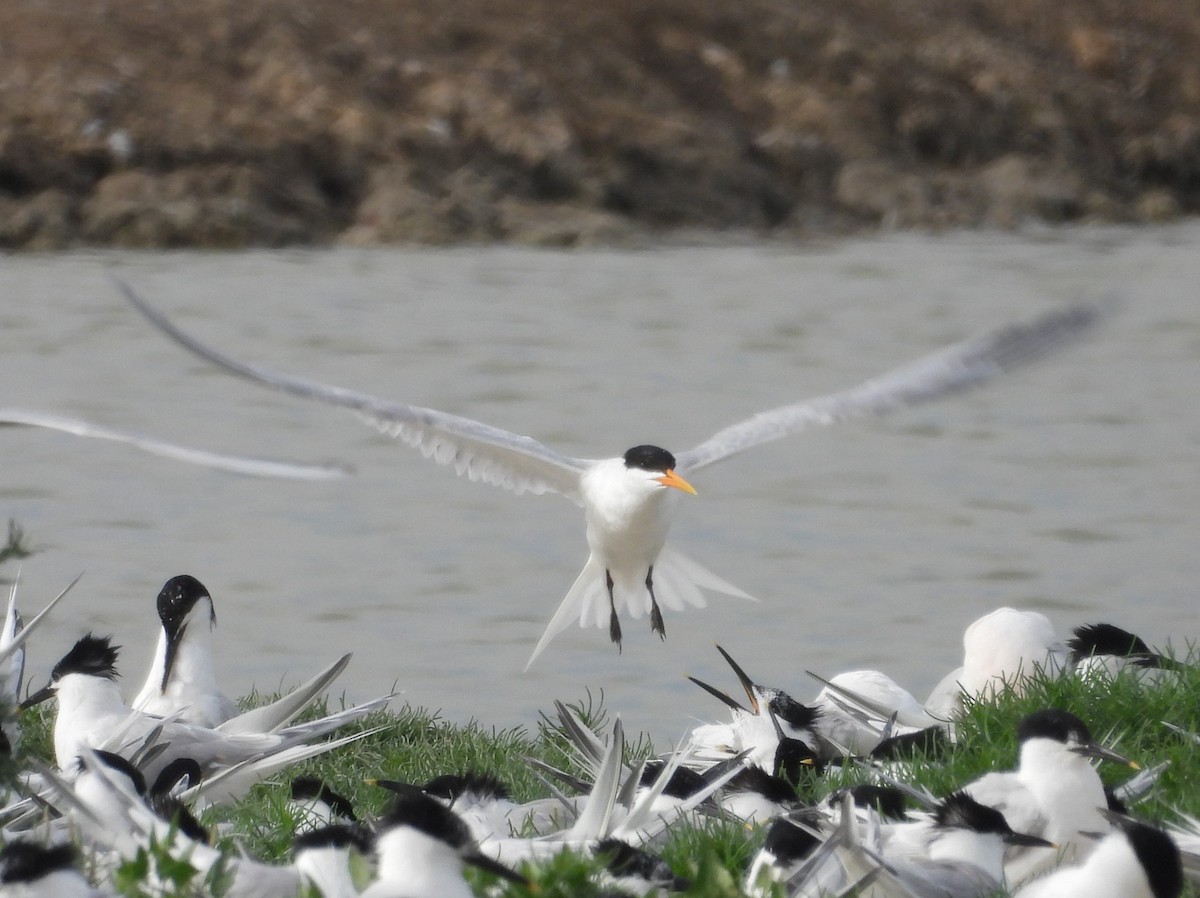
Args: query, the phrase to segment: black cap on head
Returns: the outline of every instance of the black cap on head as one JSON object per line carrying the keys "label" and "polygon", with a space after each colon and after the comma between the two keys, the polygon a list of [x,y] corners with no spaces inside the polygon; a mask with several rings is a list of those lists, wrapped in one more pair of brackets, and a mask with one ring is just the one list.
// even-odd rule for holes
{"label": "black cap on head", "polygon": [[821,843],[821,839],[805,828],[784,817],[779,817],[770,825],[764,844],[764,849],[769,852],[782,864],[790,864],[808,855]]}
{"label": "black cap on head", "polygon": [[1093,655],[1112,655],[1122,657],[1151,654],[1150,649],[1140,637],[1112,624],[1101,623],[1079,626],[1073,632],[1075,636],[1066,642],[1071,652],[1070,659],[1073,664]]}
{"label": "black cap on head", "polygon": [[15,840],[6,844],[0,854],[0,884],[35,882],[54,872],[74,868],[76,855],[74,847],[68,844],[64,844],[48,847],[31,841]]}
{"label": "black cap on head", "polygon": [[817,707],[804,705],[782,690],[759,687],[767,698],[769,708],[780,720],[795,729],[805,729],[814,727],[821,714],[821,709]]}
{"label": "black cap on head", "polygon": [[296,777],[291,784],[291,798],[298,803],[322,801],[335,813],[348,820],[354,821],[358,819],[352,804],[349,799],[333,790],[321,779],[314,777]]}
{"label": "black cap on head", "polygon": [[1033,738],[1047,738],[1066,744],[1070,743],[1087,744],[1092,743],[1092,736],[1086,724],[1077,716],[1067,711],[1051,708],[1031,713],[1022,719],[1018,727],[1018,741],[1022,743]]}
{"label": "black cap on head", "polygon": [[[203,598],[207,598],[211,601],[211,595],[201,582],[191,575],[179,575],[168,580],[161,589],[156,601],[157,613],[169,635],[176,630],[198,601]],[[212,612],[212,621],[215,622],[215,608]]]}
{"label": "black cap on head", "polygon": [[668,451],[660,447],[649,445],[641,445],[629,449],[624,455],[624,462],[627,468],[636,468],[648,471],[667,471],[674,470],[676,463],[675,457]]}
{"label": "black cap on head", "polygon": [[1013,832],[1002,813],[994,808],[981,804],[964,792],[955,792],[945,798],[937,807],[934,815],[936,824],[943,827],[952,827],[969,829],[979,833],[991,833],[1003,835]]}
{"label": "black cap on head", "polygon": [[111,646],[111,637],[96,637],[89,633],[77,641],[70,651],[52,669],[51,680],[57,681],[67,674],[78,673],[114,679],[117,675],[115,667],[119,646]]}
{"label": "black cap on head", "polygon": [[500,799],[507,799],[511,796],[508,787],[498,778],[490,774],[468,771],[462,774],[446,774],[431,779],[421,787],[424,792],[452,803],[461,796],[469,793],[483,798]]}
{"label": "black cap on head", "polygon": [[783,777],[773,775],[761,767],[751,764],[742,768],[727,784],[726,789],[730,791],[739,791],[752,792],[778,804],[795,803],[800,800],[795,787]]}
{"label": "black cap on head", "polygon": [[691,882],[675,875],[667,862],[658,856],[614,838],[607,838],[600,841],[595,847],[594,854],[611,874],[617,877],[637,877],[655,885],[665,887],[672,891],[683,891],[690,888]]}
{"label": "black cap on head", "polygon": [[370,851],[369,837],[364,829],[358,825],[338,824],[319,828],[295,837],[292,844],[293,855],[305,850],[327,848],[352,848],[365,855]]}
{"label": "black cap on head", "polygon": [[868,783],[849,787],[848,791],[856,806],[874,808],[884,819],[901,820],[907,816],[907,799],[904,792],[893,786],[881,785]]}
{"label": "black cap on head", "polygon": [[[94,749],[93,753],[96,759],[111,770],[125,777],[130,783],[138,795],[145,796],[147,792],[147,785],[144,774],[129,760],[113,752],[98,749]],[[80,771],[89,769],[88,755],[80,755],[77,760]]]}
{"label": "black cap on head", "polygon": [[[662,793],[675,798],[686,799],[704,788],[706,784],[702,775],[695,771],[679,765],[672,773]],[[649,786],[656,781],[665,768],[666,763],[658,759],[654,759],[647,762],[644,766],[639,783],[642,786]]]}
{"label": "black cap on head", "polygon": [[1121,815],[1110,815],[1109,819],[1123,830],[1128,841],[1144,871],[1152,892],[1155,898],[1175,898],[1181,893],[1183,886],[1182,860],[1179,848],[1167,834],[1156,828]]}
{"label": "black cap on head", "polygon": [[459,850],[471,844],[471,837],[467,825],[458,815],[434,798],[424,793],[419,787],[409,786],[397,791],[397,796],[381,820],[379,826],[380,834],[398,826],[408,826]]}

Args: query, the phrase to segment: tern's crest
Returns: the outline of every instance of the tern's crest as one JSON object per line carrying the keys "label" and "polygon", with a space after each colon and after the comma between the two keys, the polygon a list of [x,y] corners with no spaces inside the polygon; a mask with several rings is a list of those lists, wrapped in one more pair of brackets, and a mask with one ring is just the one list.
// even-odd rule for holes
{"label": "tern's crest", "polygon": [[112,680],[118,677],[115,666],[120,646],[112,646],[110,637],[96,637],[89,633],[80,639],[67,654],[53,668],[51,676],[52,681],[57,681],[67,674],[78,673],[106,678]]}

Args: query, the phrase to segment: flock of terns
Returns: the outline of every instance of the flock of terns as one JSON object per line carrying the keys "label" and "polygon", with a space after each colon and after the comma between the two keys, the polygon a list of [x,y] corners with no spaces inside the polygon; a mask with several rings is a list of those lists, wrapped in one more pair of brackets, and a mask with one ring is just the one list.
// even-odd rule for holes
{"label": "flock of terns", "polygon": [[[808,703],[757,682],[720,646],[745,698],[692,678],[729,710],[727,721],[698,725],[673,752],[631,761],[619,717],[608,734],[597,733],[571,707],[554,703],[571,761],[563,770],[531,758],[549,796],[517,804],[499,779],[472,771],[451,771],[423,784],[373,780],[394,794],[383,816],[363,821],[348,801],[317,780],[292,779],[289,816],[295,823],[292,861],[271,864],[214,849],[196,814],[240,800],[254,784],[283,775],[298,762],[387,729],[363,720],[388,705],[389,695],[303,723],[293,722],[346,668],[346,655],[272,703],[243,713],[221,690],[213,649],[216,615],[211,595],[197,578],[182,574],[166,581],[155,602],[161,627],[145,681],[128,705],[117,683],[118,648],[108,636],[85,635],[54,665],[47,685],[21,700],[26,642],[71,586],[24,626],[12,592],[0,639],[0,703],[11,709],[1,723],[3,751],[14,756],[20,743],[20,711],[54,698],[53,764],[29,757],[0,809],[0,896],[104,898],[118,869],[152,846],[193,870],[205,890],[232,898],[290,898],[315,892],[327,898],[468,898],[474,894],[463,873],[466,864],[528,886],[522,870],[569,850],[595,858],[598,896],[664,895],[689,888],[654,852],[672,827],[706,815],[739,821],[765,834],[740,886],[749,898],[847,896],[878,898],[986,898],[1007,887],[1016,898],[1175,898],[1187,879],[1200,886],[1200,820],[1165,829],[1140,820],[1129,810],[1148,794],[1165,765],[1142,770],[1114,791],[1106,788],[1093,762],[1139,765],[1096,740],[1079,716],[1046,707],[1020,720],[1016,767],[986,774],[941,797],[913,784],[905,772],[914,760],[934,763],[952,749],[963,704],[1022,689],[1029,676],[1076,676],[1103,685],[1129,668],[1147,682],[1176,675],[1185,665],[1149,649],[1138,637],[1107,623],[1078,627],[1064,644],[1043,614],[1003,607],[974,622],[965,632],[963,663],[922,703],[880,671],[857,670],[833,676]],[[863,768],[869,784],[832,790],[818,786],[824,772],[848,764]],[[374,860],[368,883],[354,876],[357,856]],[[166,888],[150,870],[143,888]],[[356,722],[356,731],[338,738],[336,731]]]}
{"label": "flock of terns", "polygon": [[[1061,709],[1044,709],[1021,721],[1019,763],[939,798],[907,784],[896,758],[946,750],[965,701],[984,700],[1034,672],[1099,677],[1125,665],[1161,670],[1177,666],[1126,632],[1107,625],[1080,628],[1062,645],[1044,615],[1004,608],[976,621],[964,634],[964,662],[922,703],[880,671],[857,671],[833,677],[810,704],[757,683],[721,648],[745,693],[745,703],[704,682],[696,683],[727,706],[731,720],[697,727],[683,745],[659,759],[629,763],[619,720],[608,736],[594,732],[569,708],[558,705],[559,721],[575,752],[574,770],[541,769],[552,797],[517,806],[494,779],[457,772],[426,784],[380,783],[396,793],[388,813],[367,825],[322,784],[296,782],[292,797],[301,826],[291,864],[266,864],[214,850],[193,812],[237,800],[253,785],[303,760],[376,731],[317,741],[387,705],[391,695],[302,724],[294,721],[346,667],[347,655],[271,705],[243,713],[220,691],[212,650],[214,602],[199,580],[184,574],[166,582],[156,601],[161,630],[145,684],[127,705],[116,682],[118,649],[109,637],[86,635],[54,666],[48,686],[21,700],[25,641],[67,591],[24,627],[12,596],[0,643],[0,687],[12,708],[55,699],[54,766],[34,760],[1,814],[0,895],[101,895],[112,869],[151,843],[193,866],[221,895],[291,897],[310,885],[326,897],[453,898],[472,894],[461,873],[467,863],[520,882],[516,868],[570,848],[597,856],[615,894],[666,892],[682,886],[648,850],[677,822],[703,812],[738,818],[768,831],[743,886],[749,896],[874,896],[878,898],[981,898],[1008,887],[1020,898],[1169,898],[1181,892],[1185,875],[1200,882],[1200,836],[1186,827],[1165,831],[1126,812],[1154,782],[1155,768],[1134,778],[1122,795],[1107,794],[1091,761],[1136,765],[1095,741],[1084,721]],[[120,280],[125,297],[165,335],[223,369],[283,392],[347,408],[457,473],[518,492],[557,492],[583,506],[590,556],[533,650],[530,665],[567,625],[598,626],[620,647],[623,618],[648,617],[652,631],[665,638],[664,612],[704,606],[704,590],[752,598],[666,543],[675,502],[695,490],[689,478],[710,464],[808,428],[887,411],[962,390],[1060,348],[1103,317],[1097,305],[1076,305],[947,348],[846,391],[759,413],[680,453],[645,444],[604,460],[567,457],[535,440],[462,417],[275,372],[233,359],[182,331]],[[0,422],[48,427],[114,440],[187,461],[269,476],[337,477],[338,469],[223,456],[35,412],[0,409]],[[805,803],[795,789],[798,780],[851,759],[876,771],[880,784]],[[356,851],[373,857],[373,880],[361,890],[351,877],[349,859]],[[4,744],[13,753],[19,740],[19,716],[3,721]],[[90,879],[74,863],[77,844],[87,853]]]}

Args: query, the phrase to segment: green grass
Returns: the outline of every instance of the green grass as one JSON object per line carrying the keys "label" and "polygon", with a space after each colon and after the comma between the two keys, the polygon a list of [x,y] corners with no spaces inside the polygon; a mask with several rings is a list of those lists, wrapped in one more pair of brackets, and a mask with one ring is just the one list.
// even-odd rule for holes
{"label": "green grass", "polygon": [[[1190,669],[1155,686],[1128,673],[1110,681],[1086,683],[1074,678],[1038,678],[1029,683],[1025,695],[971,704],[959,725],[959,740],[947,759],[939,762],[914,761],[911,780],[941,795],[987,771],[1013,767],[1016,757],[1015,725],[1024,714],[1051,705],[1074,712],[1088,723],[1097,739],[1147,767],[1167,759],[1171,763],[1148,798],[1133,809],[1139,818],[1170,821],[1180,811],[1200,816],[1200,747],[1161,725],[1166,719],[1191,732],[1200,732],[1200,670]],[[516,800],[543,796],[546,791],[524,760],[532,755],[560,767],[568,763],[563,738],[547,718],[533,733],[522,729],[498,730],[476,723],[452,725],[425,710],[405,706],[373,715],[355,726],[361,729],[384,725],[384,731],[294,768],[287,777],[257,786],[245,800],[204,822],[229,824],[243,849],[265,861],[286,858],[291,824],[285,805],[291,776],[317,775],[351,799],[362,815],[379,814],[389,794],[365,781],[373,777],[421,783],[439,774],[473,770],[493,774],[509,784]],[[687,895],[702,898],[737,897],[742,876],[762,838],[761,830],[726,821],[706,820],[694,827],[677,826],[661,852],[678,874],[694,881]],[[589,877],[592,862],[565,855],[544,866],[526,869],[532,881],[530,888],[504,884],[504,895],[587,898],[601,892]],[[22,720],[27,732],[22,751],[49,758],[49,714],[35,712]],[[805,784],[814,800],[837,786],[866,779],[862,771],[849,767]],[[575,706],[606,736],[615,711],[590,695]],[[1133,772],[1107,762],[1100,771],[1110,785],[1122,783]],[[641,756],[654,751],[648,739],[631,740],[630,755]],[[136,895],[136,883],[126,883],[123,894]],[[482,876],[476,882],[480,889],[494,882]],[[195,894],[187,884],[177,894]]]}

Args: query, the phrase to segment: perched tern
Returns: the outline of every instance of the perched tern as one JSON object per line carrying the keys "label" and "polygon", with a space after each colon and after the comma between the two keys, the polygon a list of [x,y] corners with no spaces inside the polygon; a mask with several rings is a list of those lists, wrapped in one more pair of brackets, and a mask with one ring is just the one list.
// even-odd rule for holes
{"label": "perched tern", "polygon": [[1002,886],[1004,848],[1012,844],[1050,848],[1045,839],[1014,832],[1002,814],[958,792],[943,799],[926,819],[887,825],[869,808],[860,819],[847,797],[842,798],[839,823],[809,859],[797,867],[793,860],[792,873],[772,869],[772,880],[787,879],[789,895],[811,897],[853,893],[868,898],[985,898]]}
{"label": "perched tern", "polygon": [[[1086,724],[1074,714],[1058,709],[1046,709],[1026,715],[1018,726],[1019,762],[1016,771],[988,773],[964,786],[963,791],[982,804],[998,809],[1016,831],[1047,838],[1058,846],[1066,863],[1084,859],[1094,844],[1084,834],[1109,831],[1109,824],[1103,813],[1107,803],[1103,781],[1089,761],[1093,759],[1107,760],[1136,768],[1136,763],[1095,742]],[[1056,853],[1010,849],[1006,864],[1007,882],[1017,884],[1052,867]]]}
{"label": "perched tern", "polygon": [[192,575],[180,575],[169,579],[157,595],[156,608],[161,625],[150,669],[144,684],[131,705],[133,709],[182,722],[218,729],[230,735],[274,732],[286,725],[321,695],[345,668],[352,655],[346,654],[292,691],[265,705],[243,712],[219,688],[212,648],[212,630],[217,621],[213,601],[207,588]]}
{"label": "perched tern", "polygon": [[168,580],[157,596],[156,607],[161,626],[153,661],[145,683],[132,703],[133,709],[160,716],[176,715],[176,719],[206,727],[216,727],[238,714],[237,705],[220,691],[216,681],[211,631],[216,624],[216,614],[211,595],[201,582],[189,575],[179,575]]}
{"label": "perched tern", "polygon": [[365,856],[370,852],[369,838],[363,829],[354,825],[338,824],[326,826],[306,832],[296,837],[293,842],[293,865],[308,883],[312,885],[323,898],[356,898],[360,892],[353,882],[350,867],[350,855],[355,854]]}
{"label": "perched tern", "polygon": [[1184,878],[1179,849],[1164,831],[1119,814],[1105,813],[1115,828],[1095,848],[1083,864],[1063,868],[1045,877],[1031,882],[1016,892],[1014,898],[1176,898],[1183,890]]}
{"label": "perched tern", "polygon": [[314,777],[297,777],[291,782],[288,806],[289,816],[293,822],[293,830],[297,835],[334,826],[353,826],[358,824],[359,820],[349,799],[332,789],[323,781]]}
{"label": "perched tern", "polygon": [[1071,638],[1066,641],[1070,653],[1069,662],[1077,675],[1083,678],[1100,677],[1111,679],[1125,669],[1144,670],[1181,670],[1187,666],[1166,655],[1152,651],[1140,637],[1112,624],[1100,623],[1076,627]]}
{"label": "perched tern", "polygon": [[102,898],[102,893],[91,886],[76,866],[77,854],[73,846],[65,844],[45,846],[29,840],[20,839],[8,842],[0,851],[0,894],[8,898]]}
{"label": "perched tern", "polygon": [[733,670],[747,697],[749,709],[722,691],[694,677],[688,679],[722,702],[732,711],[733,719],[730,724],[703,724],[693,729],[691,739],[703,758],[720,758],[750,749],[749,762],[776,773],[779,748],[787,741],[799,743],[811,759],[824,747],[819,733],[821,710],[802,704],[782,689],[760,685],[752,680],[741,667],[721,646],[717,645],[717,650]]}
{"label": "perched tern", "polygon": [[945,676],[934,688],[924,707],[936,718],[950,719],[961,715],[964,700],[988,699],[1007,691],[1022,695],[1026,679],[1042,674],[1057,675],[1066,668],[1068,657],[1067,647],[1059,640],[1050,619],[1040,612],[1001,607],[971,623],[963,633],[963,665]]}
{"label": "perched tern", "polygon": [[187,349],[227,371],[299,397],[353,409],[369,423],[416,448],[439,464],[453,465],[457,473],[518,492],[557,492],[584,506],[589,558],[535,647],[526,670],[556,635],[578,619],[580,626],[608,627],[611,641],[621,645],[620,608],[636,619],[648,613],[653,632],[665,636],[661,606],[677,611],[706,604],[702,590],[752,598],[686,556],[665,546],[676,498],[695,491],[685,476],[756,446],[818,426],[886,412],[972,387],[998,374],[1042,356],[1089,328],[1101,316],[1098,306],[1074,305],[953,345],[847,390],[765,411],[725,428],[684,453],[674,453],[657,446],[639,444],[617,457],[600,459],[569,457],[533,439],[460,416],[284,374],[231,358],[185,333],[118,279],[116,284],[130,302],[155,326]]}
{"label": "perched tern", "polygon": [[514,882],[524,883],[525,879],[507,866],[480,853],[466,823],[440,802],[413,786],[399,794],[379,824],[380,830],[376,840],[378,866],[377,879],[362,892],[363,898],[474,898],[474,894],[463,877],[463,864],[470,864]]}
{"label": "perched tern", "polygon": [[59,702],[52,735],[59,769],[67,771],[84,748],[100,748],[127,756],[144,753],[144,759],[137,765],[148,779],[156,777],[172,760],[183,756],[195,759],[208,778],[247,763],[266,762],[277,754],[293,760],[313,748],[322,749],[327,743],[317,746],[303,745],[379,708],[387,699],[380,699],[306,723],[296,724],[276,732],[234,733],[152,716],[126,706],[115,683],[117,651],[108,638],[84,635],[52,670],[50,684],[25,700],[20,707],[27,708],[53,697]]}

